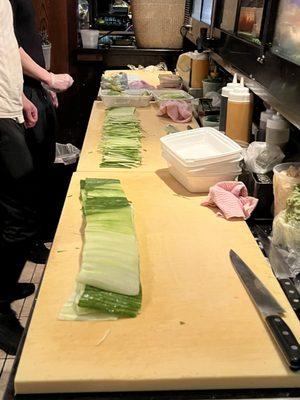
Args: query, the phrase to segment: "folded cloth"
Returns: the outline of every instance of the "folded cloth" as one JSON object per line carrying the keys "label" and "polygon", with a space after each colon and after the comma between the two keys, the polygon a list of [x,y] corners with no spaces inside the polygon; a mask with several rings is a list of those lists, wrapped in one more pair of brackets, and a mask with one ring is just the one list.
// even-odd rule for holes
{"label": "folded cloth", "polygon": [[173,100],[169,100],[161,103],[160,108],[157,114],[158,116],[162,116],[166,115],[170,117],[174,122],[182,123],[186,123],[191,121],[192,119],[192,112],[189,106],[185,101]]}
{"label": "folded cloth", "polygon": [[129,88],[132,89],[155,89],[155,87],[149,84],[143,80],[139,80],[135,81],[129,82]]}
{"label": "folded cloth", "polygon": [[215,206],[219,208],[217,215],[221,216],[227,219],[234,218],[243,218],[244,220],[248,219],[258,203],[258,199],[248,196],[248,191],[244,183],[236,181],[223,181],[225,182],[220,182],[210,188],[209,193],[207,200],[202,203],[203,206]]}

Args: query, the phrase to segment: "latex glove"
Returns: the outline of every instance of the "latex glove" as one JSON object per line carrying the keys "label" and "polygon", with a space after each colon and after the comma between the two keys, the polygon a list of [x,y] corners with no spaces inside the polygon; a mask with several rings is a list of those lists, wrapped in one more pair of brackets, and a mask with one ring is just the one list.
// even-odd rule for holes
{"label": "latex glove", "polygon": [[68,74],[54,74],[50,72],[50,77],[49,81],[45,86],[48,90],[56,92],[61,92],[66,90],[71,87],[74,81],[72,77]]}
{"label": "latex glove", "polygon": [[52,91],[48,91],[52,103],[55,108],[58,108],[59,104],[58,100],[57,95],[56,93]]}
{"label": "latex glove", "polygon": [[23,106],[23,113],[25,122],[25,126],[27,129],[32,128],[35,126],[38,120],[38,113],[37,109],[32,102],[28,100],[26,96],[23,94],[22,98]]}

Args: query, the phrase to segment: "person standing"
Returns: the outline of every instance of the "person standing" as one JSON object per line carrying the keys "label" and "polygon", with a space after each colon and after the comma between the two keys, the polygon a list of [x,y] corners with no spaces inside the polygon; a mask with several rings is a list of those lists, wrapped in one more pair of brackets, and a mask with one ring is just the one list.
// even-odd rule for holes
{"label": "person standing", "polygon": [[35,207],[36,195],[35,190],[36,184],[33,166],[33,160],[25,139],[24,119],[26,127],[33,128],[37,122],[38,116],[36,107],[22,94],[23,88],[23,80],[20,56],[17,42],[14,34],[12,9],[9,0],[0,0],[0,7],[0,180],[1,184],[0,197],[0,348],[10,354],[15,354],[24,329],[20,324],[11,308],[11,303],[15,300],[29,296],[34,292],[35,286],[29,283],[18,283],[20,275],[25,264],[28,248],[37,233],[37,215]]}
{"label": "person standing", "polygon": [[[45,70],[45,64],[41,42],[41,37],[36,30],[35,13],[32,0],[10,0],[13,9],[15,34],[18,41],[24,77],[24,92],[37,108],[39,117],[37,124],[26,132],[26,139],[33,158],[34,167],[39,179],[39,184],[40,192],[45,199],[49,194],[49,179],[51,168],[54,162],[55,156],[55,144],[58,127],[55,108],[58,107],[58,102],[56,92],[61,92],[66,90],[73,84],[73,80],[71,76],[67,74],[54,74]],[[44,247],[42,240],[36,242],[35,247],[31,253],[30,260],[40,263],[45,263],[49,251]],[[44,229],[46,224],[45,220],[46,210],[40,209],[41,226],[40,239],[52,239],[50,238],[43,238]],[[46,204],[43,201],[41,205]]]}

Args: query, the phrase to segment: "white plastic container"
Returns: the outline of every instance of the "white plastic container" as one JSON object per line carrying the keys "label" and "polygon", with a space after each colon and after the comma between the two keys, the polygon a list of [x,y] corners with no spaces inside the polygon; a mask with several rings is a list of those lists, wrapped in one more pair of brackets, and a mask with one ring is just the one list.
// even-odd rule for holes
{"label": "white plastic container", "polygon": [[243,159],[241,147],[233,141],[215,129],[211,128],[199,128],[193,130],[172,134],[165,137],[161,138],[162,148],[162,154],[168,163],[169,171],[185,188],[191,192],[207,192],[211,186],[221,181],[233,180],[241,173],[240,162]]}
{"label": "white plastic container", "polygon": [[96,49],[98,46],[99,35],[99,31],[98,30],[86,29],[81,29],[80,31],[81,35],[83,48],[89,48]]}
{"label": "white plastic container", "polygon": [[127,106],[136,107],[144,107],[148,106],[152,97],[150,92],[146,91],[150,94],[145,95],[145,89],[136,90],[132,89],[125,90],[121,95],[110,95],[108,90],[100,89],[99,95],[101,99],[106,107],[129,107]]}
{"label": "white plastic container", "polygon": [[186,174],[183,173],[174,167],[170,165],[169,167],[169,171],[174,178],[186,188],[189,192],[195,193],[208,192],[210,187],[221,181],[231,181],[236,179],[240,172],[232,173],[224,173],[209,175]]}
{"label": "white plastic container", "polygon": [[[160,105],[162,102],[170,100],[177,100],[191,102],[194,98],[188,93],[183,90],[173,89],[166,89],[162,90],[151,90],[152,93],[154,98],[158,103]],[[179,98],[172,98],[172,94],[173,96],[174,94],[179,95]]]}
{"label": "white plastic container", "polygon": [[187,173],[188,174],[196,172],[196,173],[211,174],[217,173],[218,174],[221,172],[227,173],[232,172],[236,172],[240,170],[240,162],[243,158],[243,156],[239,156],[239,157],[231,161],[220,162],[211,164],[203,165],[192,167],[186,167],[176,156],[166,151],[162,151],[162,155],[167,161],[170,164],[183,173]]}
{"label": "white plastic container", "polygon": [[165,151],[176,156],[183,165],[187,167],[200,167],[204,165],[227,161],[232,161],[241,156],[242,148],[236,143],[222,133],[213,128],[198,128],[191,130],[172,134],[161,138],[162,148]]}

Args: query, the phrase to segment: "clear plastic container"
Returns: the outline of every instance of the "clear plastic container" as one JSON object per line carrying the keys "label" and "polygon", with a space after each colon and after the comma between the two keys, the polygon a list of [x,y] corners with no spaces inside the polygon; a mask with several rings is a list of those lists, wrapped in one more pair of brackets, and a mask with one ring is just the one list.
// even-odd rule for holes
{"label": "clear plastic container", "polygon": [[94,49],[98,47],[99,33],[99,31],[98,30],[86,29],[81,29],[80,31],[81,35],[83,48],[92,48]]}
{"label": "clear plastic container", "polygon": [[240,146],[222,133],[213,128],[207,128],[199,128],[187,131],[175,133],[161,138],[161,141],[163,150],[175,156],[185,167],[200,167],[204,165],[227,161],[232,161],[241,156],[242,150]]}
{"label": "clear plastic container", "polygon": [[159,106],[162,102],[170,100],[181,100],[189,102],[194,99],[191,95],[183,90],[173,89],[165,89],[163,90],[153,90],[151,91],[154,97],[154,99],[158,102]]}
{"label": "clear plastic container", "polygon": [[51,44],[44,44],[43,43],[42,48],[45,64],[45,69],[49,71],[51,68]]}
{"label": "clear plastic container", "polygon": [[202,119],[202,123],[203,127],[215,127],[218,131],[219,127],[220,119],[218,115],[207,115],[209,116],[204,116]]}
{"label": "clear plastic container", "polygon": [[216,81],[217,82],[210,80],[205,79],[202,81],[203,87],[203,97],[206,97],[207,94],[211,92],[217,92],[222,88],[223,84],[222,82]]}
{"label": "clear plastic container", "polygon": [[294,189],[296,184],[300,184],[300,176],[293,177],[287,175],[287,170],[292,167],[296,168],[300,171],[300,162],[292,162],[288,163],[283,163],[278,165],[273,169],[274,175],[273,179],[274,201],[274,217],[282,210],[286,209],[286,203],[287,199]]}
{"label": "clear plastic container", "polygon": [[151,93],[144,89],[138,90],[130,89],[126,90],[120,95],[111,95],[109,90],[100,89],[99,94],[101,99],[106,107],[126,107],[130,106],[135,107],[144,107],[148,106],[152,97]]}

